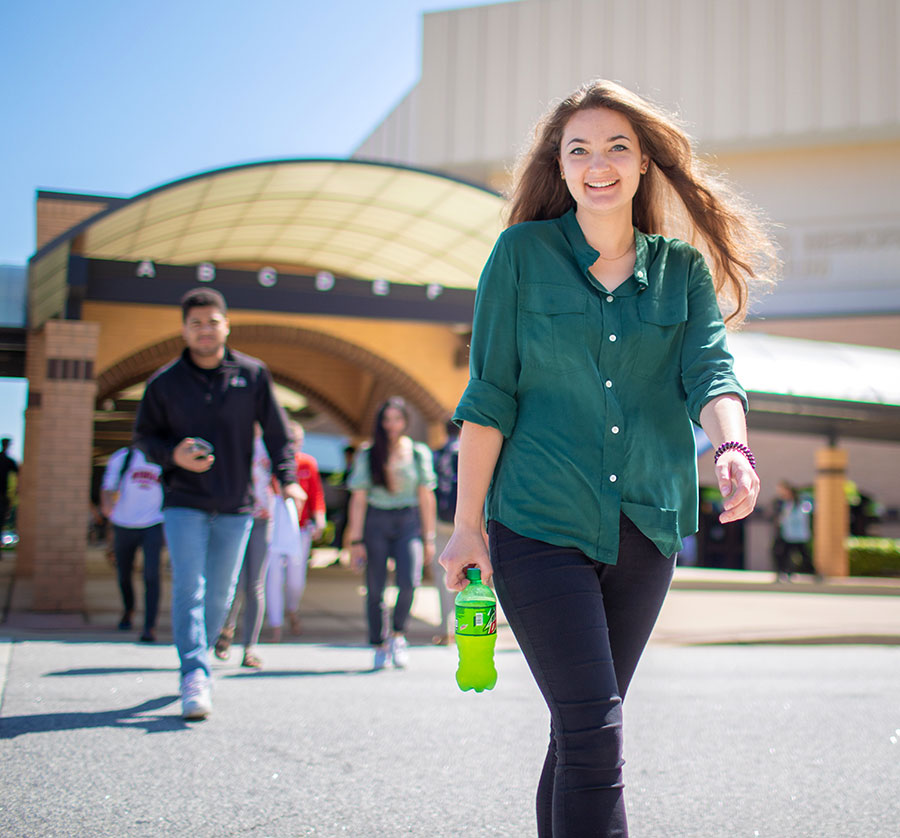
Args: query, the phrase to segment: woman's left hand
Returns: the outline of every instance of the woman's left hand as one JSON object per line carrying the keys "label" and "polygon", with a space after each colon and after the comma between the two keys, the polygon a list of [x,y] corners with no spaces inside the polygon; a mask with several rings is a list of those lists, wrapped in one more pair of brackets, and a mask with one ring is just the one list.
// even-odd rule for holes
{"label": "woman's left hand", "polygon": [[718,516],[721,523],[733,522],[747,517],[755,507],[760,489],[759,477],[745,456],[737,451],[731,450],[721,454],[715,468],[719,488],[724,500],[724,511]]}

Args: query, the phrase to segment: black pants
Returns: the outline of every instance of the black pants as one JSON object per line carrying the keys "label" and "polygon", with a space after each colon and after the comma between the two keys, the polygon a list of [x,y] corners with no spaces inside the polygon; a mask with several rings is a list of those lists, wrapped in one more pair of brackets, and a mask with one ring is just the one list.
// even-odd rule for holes
{"label": "black pants", "polygon": [[156,623],[160,593],[160,556],[163,539],[163,524],[158,524],[147,528],[130,528],[114,526],[114,549],[120,586],[125,610],[129,612],[134,611],[135,601],[133,586],[133,569],[137,548],[141,547],[143,555],[143,575],[145,591],[144,631],[152,631]]}
{"label": "black pants", "polygon": [[622,765],[622,702],[671,582],[675,557],[666,557],[623,515],[620,524],[620,547],[616,566],[594,562],[576,549],[558,547],[523,537],[496,522],[489,523],[490,550],[499,601],[551,713],[550,742],[537,792],[538,838],[624,838],[628,834],[623,792]]}
{"label": "black pants", "polygon": [[[796,572],[812,574],[818,573],[814,566],[810,548],[808,542],[789,542],[778,536],[775,541],[773,548],[777,572],[789,576]],[[800,557],[799,568],[794,562],[794,556],[796,552]]]}
{"label": "black pants", "polygon": [[398,593],[392,616],[392,631],[399,634],[405,632],[415,590],[421,579],[422,567],[422,551],[420,547],[420,526],[419,511],[417,507],[408,507],[400,509],[380,509],[368,506],[364,530],[364,539],[367,555],[366,575],[369,642],[373,645],[381,645],[385,638],[385,616],[383,599],[387,578],[387,562],[389,557],[394,557],[396,581]]}

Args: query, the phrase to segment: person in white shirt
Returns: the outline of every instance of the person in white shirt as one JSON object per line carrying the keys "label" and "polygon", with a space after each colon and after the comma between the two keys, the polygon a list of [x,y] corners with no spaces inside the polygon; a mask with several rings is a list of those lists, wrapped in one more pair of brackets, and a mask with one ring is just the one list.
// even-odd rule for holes
{"label": "person in white shirt", "polygon": [[154,642],[160,592],[160,557],[163,540],[163,528],[161,470],[157,464],[148,462],[141,451],[131,446],[116,450],[108,462],[101,486],[101,510],[114,526],[114,549],[119,583],[125,610],[118,626],[120,630],[131,630],[135,601],[132,578],[135,558],[138,547],[142,549],[145,596],[144,627],[139,639],[143,642]]}

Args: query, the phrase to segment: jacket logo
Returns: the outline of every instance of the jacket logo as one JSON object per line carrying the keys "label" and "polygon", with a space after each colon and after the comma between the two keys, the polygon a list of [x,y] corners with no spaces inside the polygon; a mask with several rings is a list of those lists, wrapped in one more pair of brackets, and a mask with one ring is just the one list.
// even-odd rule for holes
{"label": "jacket logo", "polygon": [[235,375],[229,382],[229,386],[239,388],[248,386],[248,382],[244,377],[239,375]]}

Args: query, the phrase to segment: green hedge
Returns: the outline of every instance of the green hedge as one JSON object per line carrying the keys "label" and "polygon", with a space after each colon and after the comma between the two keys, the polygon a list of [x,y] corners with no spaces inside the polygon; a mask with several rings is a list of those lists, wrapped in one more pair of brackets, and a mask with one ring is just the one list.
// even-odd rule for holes
{"label": "green hedge", "polygon": [[846,544],[849,556],[849,570],[851,576],[869,576],[896,577],[900,576],[900,539],[895,539],[871,537],[852,537],[847,539]]}

